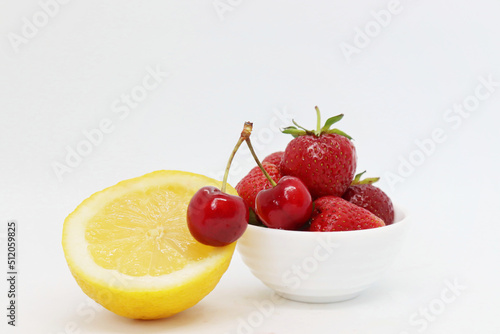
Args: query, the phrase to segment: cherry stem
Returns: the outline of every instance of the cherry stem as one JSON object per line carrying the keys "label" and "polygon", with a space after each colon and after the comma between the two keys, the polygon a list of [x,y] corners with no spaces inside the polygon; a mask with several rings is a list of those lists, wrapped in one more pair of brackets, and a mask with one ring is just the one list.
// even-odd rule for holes
{"label": "cherry stem", "polygon": [[271,184],[273,187],[276,186],[276,182],[272,179],[261,163],[256,154],[254,150],[249,137],[245,139],[245,140],[249,149],[257,164],[267,179]]}
{"label": "cherry stem", "polygon": [[231,164],[234,157],[236,153],[241,145],[245,140],[249,139],[253,126],[254,125],[250,122],[244,122],[244,127],[241,133],[237,143],[232,151],[227,164],[224,175],[221,187],[221,191],[225,193],[226,189],[227,181]]}
{"label": "cherry stem", "polygon": [[318,136],[321,130],[321,118],[320,111],[318,107],[319,106],[315,106],[315,108],[317,116],[317,134]]}

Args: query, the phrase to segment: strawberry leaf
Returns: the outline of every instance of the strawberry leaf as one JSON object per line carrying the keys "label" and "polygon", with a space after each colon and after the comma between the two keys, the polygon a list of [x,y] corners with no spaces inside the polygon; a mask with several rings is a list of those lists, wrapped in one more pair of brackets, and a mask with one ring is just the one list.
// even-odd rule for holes
{"label": "strawberry leaf", "polygon": [[249,208],[249,224],[266,228],[268,227],[263,224],[263,223],[259,221],[257,216],[253,209],[251,208]]}
{"label": "strawberry leaf", "polygon": [[344,115],[343,114],[339,114],[339,115],[331,117],[332,118],[327,119],[327,120],[324,125],[320,130],[320,132],[325,132],[330,129],[331,126],[335,123],[339,121],[343,118]]}
{"label": "strawberry leaf", "polygon": [[298,129],[298,128],[294,126],[290,126],[282,129],[281,128],[281,132],[285,134],[290,134],[295,138],[299,136],[307,134],[305,130]]}
{"label": "strawberry leaf", "polygon": [[358,184],[371,184],[376,182],[380,180],[380,177],[375,177],[371,178],[367,178],[359,182]]}
{"label": "strawberry leaf", "polygon": [[296,127],[301,129],[307,132],[310,131],[301,126],[294,120],[292,118],[292,122]]}
{"label": "strawberry leaf", "polygon": [[313,135],[318,137],[324,134],[336,134],[341,135],[351,140],[353,138],[339,129],[330,129],[331,126],[336,123],[342,119],[344,115],[340,114],[336,116],[330,117],[325,123],[323,127],[320,127],[321,120],[321,116],[318,106],[315,107],[317,119],[316,130],[308,130],[303,127],[293,120],[292,121],[295,126],[289,126],[285,128],[281,129],[281,132],[287,134],[291,134],[294,138],[305,135]]}
{"label": "strawberry leaf", "polygon": [[345,137],[351,140],[353,138],[344,132],[338,129],[331,129],[326,131],[323,133],[336,134],[337,134]]}
{"label": "strawberry leaf", "polygon": [[360,173],[356,174],[354,180],[353,179],[352,184],[357,184],[360,180],[362,175],[366,173],[366,170]]}
{"label": "strawberry leaf", "polygon": [[354,180],[351,182],[351,186],[352,185],[371,184],[376,182],[380,180],[380,177],[367,178],[363,180],[361,180],[361,176],[367,171],[363,171],[355,176]]}

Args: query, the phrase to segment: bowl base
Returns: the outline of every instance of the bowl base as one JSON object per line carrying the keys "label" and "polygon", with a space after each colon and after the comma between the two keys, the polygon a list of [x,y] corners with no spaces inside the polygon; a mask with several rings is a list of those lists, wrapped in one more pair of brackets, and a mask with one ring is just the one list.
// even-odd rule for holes
{"label": "bowl base", "polygon": [[359,292],[344,295],[326,296],[308,296],[298,295],[281,292],[275,291],[278,295],[284,298],[294,301],[306,303],[332,303],[346,301],[355,298],[361,293]]}

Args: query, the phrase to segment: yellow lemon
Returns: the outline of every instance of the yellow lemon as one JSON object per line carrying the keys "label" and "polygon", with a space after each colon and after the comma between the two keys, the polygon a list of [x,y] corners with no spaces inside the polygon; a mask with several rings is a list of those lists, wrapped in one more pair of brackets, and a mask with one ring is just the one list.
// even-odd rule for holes
{"label": "yellow lemon", "polygon": [[[158,171],[137,178],[126,180],[93,195],[80,204],[66,219],[64,223],[62,244],[67,262],[71,272],[79,285],[87,295],[111,311],[122,316],[137,319],[152,319],[168,317],[193,306],[213,290],[228,267],[234,251],[235,243],[224,247],[212,247],[201,244],[191,236],[186,223],[186,212],[189,201],[196,191],[203,186],[210,185],[220,187],[221,182],[201,175],[179,171]],[[227,192],[236,195],[236,191],[228,185]]]}

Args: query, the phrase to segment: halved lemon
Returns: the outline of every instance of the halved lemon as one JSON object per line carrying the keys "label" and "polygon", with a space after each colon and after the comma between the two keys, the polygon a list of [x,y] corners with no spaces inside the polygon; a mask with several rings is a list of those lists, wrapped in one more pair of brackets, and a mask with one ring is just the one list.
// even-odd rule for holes
{"label": "halved lemon", "polygon": [[[69,268],[80,287],[87,295],[114,313],[125,317],[137,319],[152,319],[168,317],[193,306],[213,290],[228,267],[234,251],[235,243],[224,247],[212,247],[201,244],[191,236],[186,223],[186,211],[190,199],[199,188],[208,185],[220,187],[220,182],[202,175],[179,171],[157,171],[137,178],[126,180],[93,195],[81,203],[66,219],[64,223],[62,244]],[[236,195],[236,191],[228,185],[227,192]]]}

